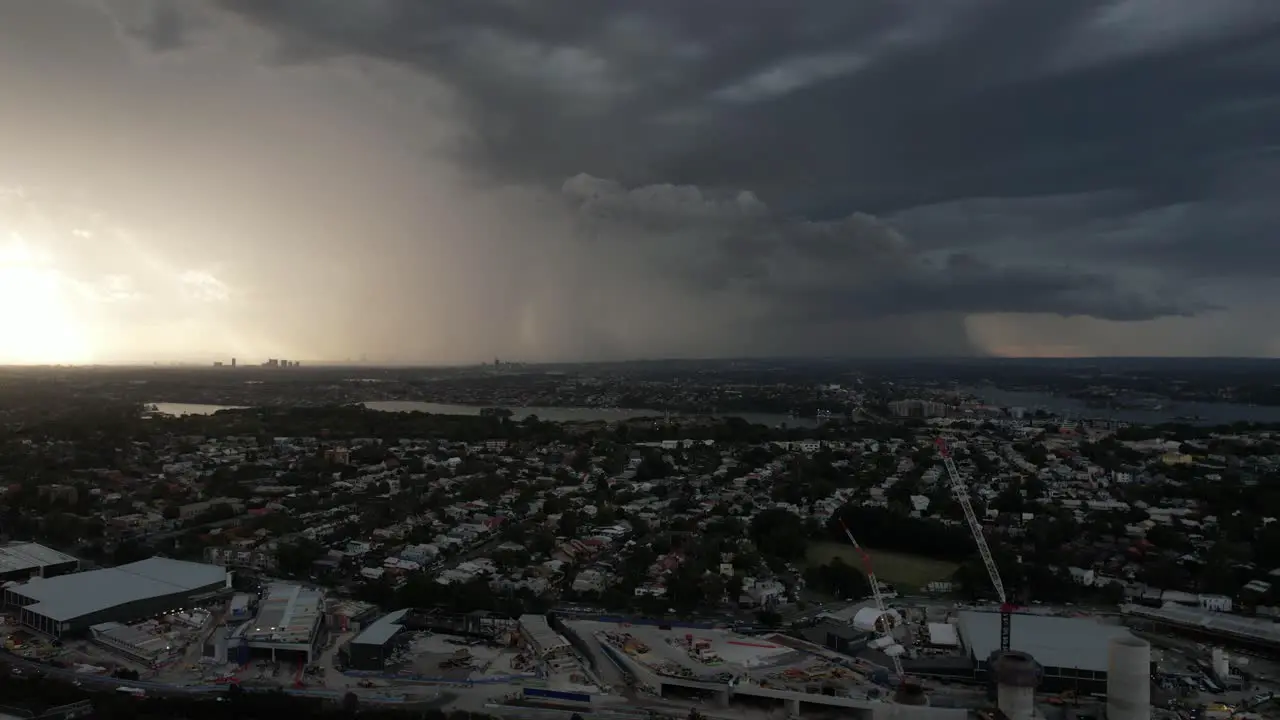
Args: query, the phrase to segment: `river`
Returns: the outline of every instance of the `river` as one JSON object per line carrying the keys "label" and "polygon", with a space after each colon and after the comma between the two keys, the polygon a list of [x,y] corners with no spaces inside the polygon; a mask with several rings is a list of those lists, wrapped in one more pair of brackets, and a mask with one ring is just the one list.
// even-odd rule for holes
{"label": "river", "polygon": [[[563,422],[624,421],[644,417],[662,417],[666,413],[656,410],[607,408],[543,407],[506,407],[517,420],[533,415],[544,421]],[[368,409],[387,412],[423,412],[435,414],[476,416],[484,406],[477,406],[416,401],[372,401],[361,404]],[[739,417],[751,423],[774,427],[785,424],[789,427],[817,427],[816,418],[764,413],[736,413],[725,416]],[[172,416],[193,415],[209,415],[223,409],[241,409],[234,406],[180,403],[147,403],[159,413]]]}
{"label": "river", "polygon": [[[519,419],[534,415],[543,420],[557,422],[584,422],[603,421],[614,422],[646,417],[663,417],[665,412],[658,410],[616,408],[540,407],[502,407],[512,412],[514,418]],[[467,415],[478,415],[483,406],[473,406],[412,401],[376,401],[361,403],[367,408],[380,411],[397,412],[424,412],[436,414]],[[760,413],[732,413],[723,417],[739,417],[753,424],[761,424],[773,427],[784,424],[790,427],[817,427],[816,418],[801,418],[778,414]]]}
{"label": "river", "polygon": [[229,406],[206,404],[180,403],[145,403],[146,407],[153,408],[155,413],[171,416],[202,415],[211,415],[221,410],[234,409],[245,409],[238,406]]}
{"label": "river", "polygon": [[[1251,405],[1232,403],[1169,402],[1160,409],[1108,408],[1091,407],[1082,400],[1039,392],[1007,390],[994,387],[963,388],[962,391],[980,398],[984,403],[1001,407],[1023,407],[1029,412],[1040,409],[1060,415],[1069,415],[1073,418],[1103,418],[1132,423],[1152,425],[1174,422],[1183,422],[1196,425],[1219,425],[1237,422],[1280,423],[1280,407]],[[1199,418],[1195,420],[1177,420],[1181,418]]]}

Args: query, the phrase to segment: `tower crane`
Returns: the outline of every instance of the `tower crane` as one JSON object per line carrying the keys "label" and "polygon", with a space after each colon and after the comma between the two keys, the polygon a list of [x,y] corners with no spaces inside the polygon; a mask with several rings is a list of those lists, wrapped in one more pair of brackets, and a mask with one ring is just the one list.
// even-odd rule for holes
{"label": "tower crane", "polygon": [[872,590],[874,602],[878,613],[877,618],[877,629],[883,627],[882,637],[888,638],[891,642],[880,650],[890,657],[896,674],[900,683],[905,683],[906,680],[900,658],[903,649],[890,634],[888,614],[870,556],[858,543],[841,518],[840,525],[854,549],[858,552],[862,560],[866,574]]}
{"label": "tower crane", "polygon": [[1011,614],[1015,608],[1007,596],[1004,585],[980,524],[970,501],[968,488],[962,479],[951,456],[949,448],[944,438],[938,437],[935,442],[949,476],[953,493],[961,507],[1000,603],[1000,650],[1007,653],[1010,649],[1011,631]]}

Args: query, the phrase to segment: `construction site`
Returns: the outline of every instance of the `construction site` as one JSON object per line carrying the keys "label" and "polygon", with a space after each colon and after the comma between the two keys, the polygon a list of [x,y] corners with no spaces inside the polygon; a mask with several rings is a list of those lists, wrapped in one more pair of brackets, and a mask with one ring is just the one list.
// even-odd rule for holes
{"label": "construction site", "polygon": [[46,662],[56,667],[74,668],[78,672],[93,674],[135,673],[140,677],[157,677],[169,669],[198,659],[203,639],[213,627],[213,614],[204,610],[194,610],[171,613],[134,623],[105,622],[92,626],[87,637],[66,641],[59,641],[12,624],[4,624],[2,637],[5,649],[20,657]]}
{"label": "construction site", "polygon": [[476,684],[510,682],[578,693],[597,693],[602,689],[572,645],[541,615],[526,615],[514,620],[479,614],[450,617],[427,611],[404,609],[390,613],[366,626],[341,652],[343,668],[398,682]]}
{"label": "construction site", "polygon": [[512,644],[510,637],[480,638],[445,635],[423,630],[409,632],[389,657],[384,675],[401,678],[465,683],[481,680],[533,674],[537,669],[533,657]]}
{"label": "construction site", "polygon": [[1118,623],[1046,612],[1026,612],[1011,602],[963,480],[943,439],[936,445],[999,604],[986,610],[889,606],[870,558],[846,526],[845,537],[862,559],[872,593],[868,603],[821,617],[826,626],[817,633],[831,642],[811,642],[779,634],[743,636],[719,629],[684,629],[663,625],[603,623],[582,620],[569,623],[576,635],[589,637],[640,691],[664,697],[685,694],[713,698],[722,705],[740,702],[783,704],[790,715],[841,708],[878,714],[928,711],[940,717],[951,711],[985,710],[1010,720],[1031,720],[1069,697],[1075,709],[1083,698],[1091,711],[1101,714],[1104,701],[1108,718],[1149,720],[1153,671],[1150,645]]}
{"label": "construction site", "polygon": [[[738,636],[723,630],[662,630],[652,626],[640,625],[621,627],[583,621],[574,624],[577,630],[591,632],[601,644],[652,672],[657,678],[737,687],[752,684],[765,687],[867,698],[876,697],[887,682],[887,672],[867,665],[858,668],[855,661],[846,665],[803,648],[803,641],[782,635],[755,637]],[[879,686],[874,680],[879,673]]]}

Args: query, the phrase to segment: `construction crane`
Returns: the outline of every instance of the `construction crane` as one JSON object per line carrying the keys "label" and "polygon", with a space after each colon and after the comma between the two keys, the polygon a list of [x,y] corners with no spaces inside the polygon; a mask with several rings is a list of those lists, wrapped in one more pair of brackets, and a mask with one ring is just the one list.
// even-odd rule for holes
{"label": "construction crane", "polygon": [[892,641],[880,651],[889,656],[893,664],[895,672],[901,683],[906,681],[900,658],[903,649],[890,634],[889,616],[870,556],[858,543],[841,518],[840,525],[854,549],[858,552],[863,562],[865,571],[872,590],[874,602],[878,613],[876,625],[878,630],[883,627],[882,637]]}
{"label": "construction crane", "polygon": [[1000,603],[1001,626],[1000,647],[1001,653],[1010,651],[1011,629],[1011,617],[1014,607],[1009,601],[1002,579],[969,498],[969,492],[956,467],[944,438],[939,437],[935,441],[939,453],[942,458],[950,479],[952,490],[962,509]]}

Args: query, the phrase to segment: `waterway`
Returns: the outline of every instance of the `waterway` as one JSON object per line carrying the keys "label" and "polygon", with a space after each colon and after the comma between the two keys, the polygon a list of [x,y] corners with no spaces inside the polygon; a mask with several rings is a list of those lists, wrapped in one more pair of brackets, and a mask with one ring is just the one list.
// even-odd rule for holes
{"label": "waterway", "polygon": [[[543,421],[562,422],[593,422],[598,421],[615,422],[647,417],[663,417],[665,412],[657,410],[611,408],[543,407],[504,407],[518,420],[534,415]],[[435,414],[478,416],[483,406],[476,406],[416,401],[372,401],[361,404],[368,409],[387,412],[423,412]],[[739,417],[751,423],[775,427],[780,426],[809,428],[817,426],[816,418],[764,413],[737,413],[726,416]],[[223,409],[240,409],[232,406],[180,403],[149,403],[158,413],[175,416],[190,415],[210,415]]]}
{"label": "waterway", "polygon": [[994,387],[964,388],[965,393],[973,394],[987,404],[1006,408],[1023,407],[1029,412],[1039,409],[1058,415],[1066,415],[1072,418],[1102,418],[1137,424],[1156,424],[1176,422],[1198,425],[1218,425],[1239,422],[1280,423],[1280,407],[1252,405],[1233,403],[1169,402],[1159,409],[1115,408],[1092,407],[1078,399],[1039,392],[1007,390]]}
{"label": "waterway", "polygon": [[205,404],[179,403],[146,403],[147,407],[153,408],[156,413],[164,415],[175,416],[198,415],[211,415],[221,410],[234,409],[243,409],[242,407]]}
{"label": "waterway", "polygon": [[[663,417],[665,412],[658,410],[622,408],[538,407],[522,407],[502,407],[511,412],[516,420],[536,415],[540,420],[559,422],[590,422],[599,421],[616,422],[648,417]],[[424,412],[436,414],[465,415],[478,415],[482,407],[417,401],[377,401],[361,403],[367,408],[380,411],[395,412]],[[734,413],[716,416],[739,417],[751,423],[774,427],[784,424],[790,427],[817,427],[816,418],[791,417],[787,415],[763,413]]]}

